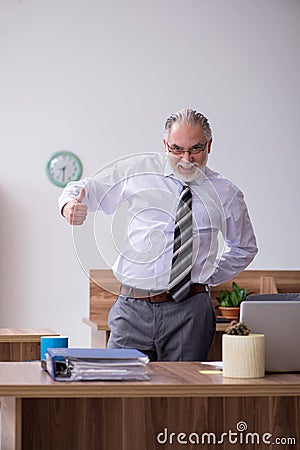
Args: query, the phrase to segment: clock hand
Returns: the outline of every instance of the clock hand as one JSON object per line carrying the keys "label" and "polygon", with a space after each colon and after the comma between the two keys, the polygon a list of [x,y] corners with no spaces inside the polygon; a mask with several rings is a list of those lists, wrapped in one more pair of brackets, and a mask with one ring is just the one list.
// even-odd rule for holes
{"label": "clock hand", "polygon": [[63,183],[65,180],[65,171],[66,167],[65,165],[62,169],[63,177]]}
{"label": "clock hand", "polygon": [[65,179],[65,172],[66,166],[64,166],[57,169],[61,171],[62,171],[62,180],[64,183]]}

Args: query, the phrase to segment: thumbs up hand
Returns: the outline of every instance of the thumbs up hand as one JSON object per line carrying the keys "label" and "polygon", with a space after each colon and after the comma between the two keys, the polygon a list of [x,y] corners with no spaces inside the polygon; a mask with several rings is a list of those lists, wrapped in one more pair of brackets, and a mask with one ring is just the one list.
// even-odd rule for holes
{"label": "thumbs up hand", "polygon": [[78,203],[82,203],[83,200],[86,194],[85,189],[83,188],[81,188],[79,195],[80,196],[75,197],[75,200],[79,201],[78,202]]}
{"label": "thumbs up hand", "polygon": [[63,216],[67,219],[68,223],[72,225],[82,225],[85,220],[87,216],[88,208],[86,204],[82,203],[82,202],[86,194],[85,189],[81,188],[79,195],[69,202],[64,206],[62,212]]}

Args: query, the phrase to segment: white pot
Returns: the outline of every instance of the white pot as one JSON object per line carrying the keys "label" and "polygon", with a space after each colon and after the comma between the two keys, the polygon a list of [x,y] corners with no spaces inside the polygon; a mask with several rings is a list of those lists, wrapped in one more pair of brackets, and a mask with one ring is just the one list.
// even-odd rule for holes
{"label": "white pot", "polygon": [[260,378],[265,376],[265,335],[261,334],[250,334],[246,336],[231,335],[223,334],[222,341],[223,377],[244,378]]}

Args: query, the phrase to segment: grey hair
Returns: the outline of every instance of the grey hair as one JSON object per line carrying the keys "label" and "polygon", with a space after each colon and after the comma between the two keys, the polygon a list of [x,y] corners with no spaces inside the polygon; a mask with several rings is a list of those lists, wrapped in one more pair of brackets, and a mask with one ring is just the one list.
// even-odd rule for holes
{"label": "grey hair", "polygon": [[200,125],[208,142],[212,137],[212,130],[207,118],[201,113],[195,110],[191,109],[183,109],[168,117],[165,123],[164,132],[165,130],[165,137],[167,138],[172,127],[176,123],[180,123],[178,124],[184,123],[190,125]]}

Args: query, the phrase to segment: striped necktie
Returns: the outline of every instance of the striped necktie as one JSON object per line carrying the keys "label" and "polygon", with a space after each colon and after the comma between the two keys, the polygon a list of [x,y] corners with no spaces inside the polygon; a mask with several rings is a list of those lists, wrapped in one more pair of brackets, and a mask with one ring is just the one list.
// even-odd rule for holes
{"label": "striped necktie", "polygon": [[174,237],[174,242],[172,263],[170,280],[169,285],[169,291],[175,301],[179,301],[185,298],[189,293],[190,289],[192,262],[192,249],[193,239],[192,212],[191,208],[192,202],[192,194],[189,186],[184,185],[179,199],[179,203],[176,214]]}

